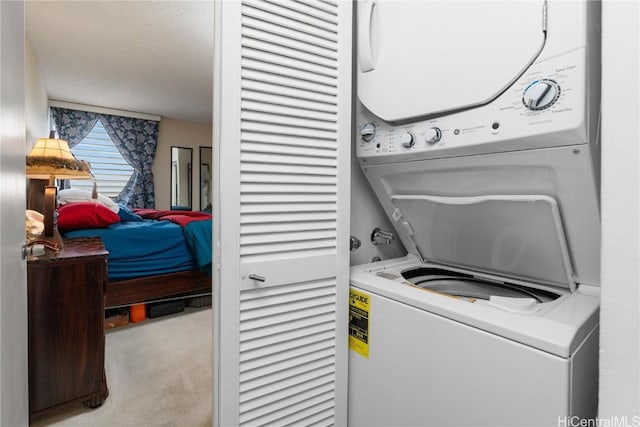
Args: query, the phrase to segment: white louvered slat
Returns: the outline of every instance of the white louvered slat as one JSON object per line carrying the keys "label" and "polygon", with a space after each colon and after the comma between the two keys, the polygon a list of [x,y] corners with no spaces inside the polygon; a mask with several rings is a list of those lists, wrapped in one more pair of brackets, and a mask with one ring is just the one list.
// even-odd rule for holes
{"label": "white louvered slat", "polygon": [[322,11],[332,15],[337,15],[336,4],[331,5],[321,1],[315,0],[294,0],[298,3],[304,4],[308,6]]}
{"label": "white louvered slat", "polygon": [[243,37],[243,47],[278,55],[300,61],[325,67],[327,71],[336,68],[336,61],[332,59],[312,53],[297,50],[286,46],[282,46],[265,40],[260,40],[247,37]]}
{"label": "white louvered slat", "polygon": [[247,143],[256,142],[265,144],[280,145],[301,146],[309,148],[316,148],[336,150],[337,146],[336,140],[315,138],[311,138],[307,135],[303,137],[291,135],[279,134],[269,134],[247,131],[246,130],[241,133],[241,140]]}
{"label": "white louvered slat", "polygon": [[329,410],[331,407],[331,402],[329,402],[324,404],[318,405],[303,411],[290,415],[279,420],[282,427],[286,427],[299,426],[328,427],[336,425],[333,412]]}
{"label": "white louvered slat", "polygon": [[[308,83],[316,85],[310,89],[323,91],[328,88],[333,89],[335,94],[335,88],[336,82],[332,78],[307,71],[284,66],[276,63],[260,61],[248,58],[243,61],[243,68],[247,71],[255,71],[283,77],[289,79],[293,82],[298,81],[304,83]],[[298,87],[303,87],[301,83]],[[301,111],[296,112],[301,114]]]}
{"label": "white louvered slat", "polygon": [[[276,334],[272,336],[267,336],[254,339],[246,342],[240,347],[240,351],[251,350],[257,348],[261,348],[267,345],[272,346],[276,344],[288,342],[299,337],[300,331],[295,329],[288,331],[280,331]],[[306,324],[304,327],[306,333],[312,336],[316,336],[322,333],[335,333],[335,325],[332,320],[331,322],[310,325]]]}
{"label": "white louvered slat", "polygon": [[[223,244],[219,291],[220,321],[226,312],[236,316],[215,348],[220,362],[217,372],[226,379],[224,393],[213,415],[224,425],[301,425],[346,424],[346,347],[348,251],[344,238],[349,223],[337,214],[340,207],[348,212],[348,165],[350,112],[340,106],[350,106],[351,5],[313,0],[241,0],[237,2],[220,2],[220,8],[234,17],[219,22],[233,36],[232,42],[218,45],[235,64],[225,68],[229,86],[219,83],[218,107],[223,112],[216,126],[227,161],[221,160],[218,192],[220,204],[218,233],[231,238],[218,237]],[[234,102],[223,102],[224,93],[230,94]],[[254,280],[264,275],[265,281]]]}
{"label": "white louvered slat", "polygon": [[[259,359],[270,358],[276,361],[282,361],[282,355],[299,350],[305,350],[306,347],[310,347],[318,343],[331,339],[335,336],[335,332],[327,331],[327,332],[304,336],[304,334],[289,342],[278,343],[269,347],[246,350],[240,354],[240,363],[249,365],[253,362],[257,362]],[[295,368],[290,363],[287,370]],[[283,378],[287,376],[286,373],[282,375]],[[253,376],[248,374],[250,379]]]}
{"label": "white louvered slat", "polygon": [[[303,215],[309,213],[316,213],[320,212],[327,215],[336,211],[336,207],[335,203],[283,203],[281,204],[265,206],[247,205],[241,206],[240,212],[243,216],[241,218],[241,224],[245,224],[244,217],[245,214],[253,214],[258,213],[262,214],[269,213],[276,215],[287,214],[299,214]],[[289,220],[293,221],[296,219],[292,218]]]}
{"label": "white louvered slat", "polygon": [[289,87],[262,81],[254,80],[243,80],[242,89],[271,94],[282,95],[298,100],[308,101],[312,103],[316,103],[332,105],[336,105],[337,100],[335,96],[331,94],[325,94],[298,89],[294,87]]}
{"label": "white louvered slat", "polygon": [[253,360],[270,356],[290,351],[296,348],[302,348],[323,340],[330,339],[336,334],[328,330],[327,332],[310,335],[302,335],[291,341],[279,343],[262,348],[248,350],[240,354],[240,361],[241,363],[253,361]]}
{"label": "white louvered slat", "polygon": [[291,222],[289,221],[285,223],[263,223],[251,225],[247,225],[242,228],[245,235],[269,233],[274,233],[295,231],[302,230],[324,230],[331,229],[335,230],[336,222],[331,220],[327,220],[323,218],[322,221]]}
{"label": "white louvered slat", "polygon": [[[260,325],[256,324],[254,328],[245,330],[241,334],[242,340],[248,343],[254,340],[269,338],[278,339],[286,334],[286,330],[283,334],[282,324],[276,323],[275,324],[265,325]],[[329,323],[334,321],[331,310],[328,310],[333,306],[326,306],[327,310],[325,314],[314,314],[313,316],[312,323],[317,326],[329,324]],[[287,320],[287,327],[290,332],[310,325],[309,318],[300,316],[293,320]]]}
{"label": "white louvered slat", "polygon": [[[294,261],[301,260],[301,264],[308,266],[305,268],[313,268],[313,262],[310,260],[314,257],[335,257],[336,247],[329,242],[325,242],[325,244],[318,244],[314,241],[310,241],[304,250],[302,245],[298,245],[289,249],[280,247],[273,245],[268,248],[263,247],[257,249],[251,253],[246,250],[241,256],[243,263],[248,264],[253,263],[256,265],[266,265],[273,262],[273,258],[285,258]],[[265,266],[260,269],[267,271]]]}
{"label": "white louvered slat", "polygon": [[328,22],[332,24],[337,24],[337,17],[335,13],[329,13],[326,9],[311,7],[306,2],[292,1],[270,0],[264,0],[270,3],[276,4],[288,9]]}
{"label": "white louvered slat", "polygon": [[290,28],[286,21],[280,20],[280,23],[268,22],[258,19],[253,18],[252,10],[249,8],[244,9],[247,13],[243,22],[243,28],[250,28],[277,35],[302,42],[308,45],[320,47],[334,51],[336,51],[336,47],[334,42]]}
{"label": "white louvered slat", "polygon": [[332,400],[329,400],[324,402],[310,406],[306,409],[288,415],[278,420],[278,425],[283,427],[294,426],[311,426],[318,422],[322,422],[324,426],[332,426],[336,425],[335,420],[334,404]]}
{"label": "white louvered slat", "polygon": [[257,377],[262,375],[262,372],[280,371],[315,360],[328,352],[332,355],[335,351],[335,343],[332,337],[324,341],[317,341],[304,347],[297,347],[277,354],[267,355],[258,359],[246,360],[242,363],[240,370],[240,377],[247,375],[251,375]]}
{"label": "white louvered slat", "polygon": [[243,29],[242,33],[244,37],[251,39],[264,41],[271,44],[286,48],[325,58],[334,61],[336,54],[335,50],[311,44],[289,37],[245,26]]}
{"label": "white louvered slat", "polygon": [[[334,283],[325,281],[316,281],[262,289],[248,290],[241,292],[240,317],[240,419],[242,423],[255,424],[280,424],[279,420],[288,416],[293,412],[307,411],[321,402],[332,402],[335,383],[335,355],[334,351],[336,296]],[[290,317],[295,313],[295,321]]]}
{"label": "white louvered slat", "polygon": [[258,245],[270,243],[276,244],[300,242],[309,239],[326,241],[336,236],[335,235],[335,230],[307,230],[300,232],[276,233],[273,232],[256,235],[242,235],[240,241],[242,245]]}
{"label": "white louvered slat", "polygon": [[[302,165],[328,167],[336,168],[338,162],[332,158],[301,156],[290,156],[272,153],[255,153],[250,151],[245,153],[243,152],[241,158],[243,162],[252,163],[262,163],[284,165]],[[335,170],[334,170],[333,175],[335,175]]]}
{"label": "white louvered slat", "polygon": [[240,201],[244,204],[270,204],[302,202],[312,203],[329,202],[336,202],[338,197],[334,194],[286,194],[241,194]]}
{"label": "white louvered slat", "polygon": [[291,1],[245,0],[242,4],[256,8],[268,13],[272,16],[286,18],[303,24],[311,28],[310,33],[315,34],[319,32],[333,34],[337,34],[337,29],[336,22],[328,22],[324,20],[316,14],[308,14],[297,11],[293,7],[295,3]]}
{"label": "white louvered slat", "polygon": [[243,246],[240,253],[242,259],[244,255],[265,255],[269,254],[274,255],[285,253],[288,254],[294,252],[298,252],[312,249],[329,248],[335,248],[335,238],[328,239],[320,239],[322,240],[311,239],[301,242],[271,242],[259,245]]}
{"label": "white louvered slat", "polygon": [[[328,297],[329,300],[336,295],[332,283],[321,282],[319,283],[307,283],[303,286],[282,286],[274,287],[267,293],[262,294],[259,298],[253,297],[241,297],[241,307],[245,319],[261,317],[268,317],[278,313],[272,310],[272,306],[278,306],[282,307],[288,303],[295,303],[303,299],[309,299],[321,297]],[[240,330],[245,330],[244,325]]]}
{"label": "white louvered slat", "polygon": [[[241,303],[242,316],[243,322],[240,327],[241,334],[245,332],[280,324],[283,331],[301,328],[292,328],[287,325],[286,314],[296,313],[295,318],[318,318],[321,322],[325,322],[325,318],[321,315],[331,312],[327,310],[335,310],[335,290],[330,284],[322,283],[315,285],[307,282],[310,291],[300,292],[294,291],[277,295],[277,299],[272,299],[270,305],[265,307],[260,304],[264,299],[269,303],[270,293],[261,298],[253,298]],[[268,350],[268,345],[263,347]],[[314,324],[310,321],[309,325]]]}
{"label": "white louvered slat", "polygon": [[327,176],[318,176],[296,175],[279,174],[275,173],[271,174],[263,173],[249,173],[251,172],[243,174],[241,183],[290,183],[294,181],[299,184],[309,183],[314,184],[334,185],[338,182],[335,177]]}
{"label": "white louvered slat", "polygon": [[[296,354],[290,357],[273,362],[266,365],[256,367],[253,369],[248,369],[240,373],[240,382],[246,381],[263,377],[280,372],[286,371],[291,368],[295,368],[301,366],[305,366],[316,361],[329,359],[333,356],[334,350],[333,346],[326,346],[323,348],[307,349],[308,352]],[[330,313],[325,316],[330,317]],[[249,365],[246,363],[245,367]]]}
{"label": "white louvered slat", "polygon": [[322,75],[317,75],[313,76],[308,72],[304,70],[295,70],[278,64],[269,63],[265,64],[258,61],[250,60],[246,60],[242,76],[249,80],[264,81],[279,85],[334,95],[336,94],[335,82],[332,82],[330,77],[326,77]]}
{"label": "white louvered slat", "polygon": [[[276,25],[280,27],[295,31],[301,37],[310,37],[314,39],[323,40],[329,42],[334,46],[338,36],[333,32],[320,29],[306,23],[295,20],[288,17],[271,14],[256,6],[260,2],[253,2],[250,4],[243,1],[242,10],[243,18],[253,18],[258,21],[262,21],[268,24]],[[243,19],[243,24],[246,22]]]}
{"label": "white louvered slat", "polygon": [[[333,370],[333,360],[327,360],[324,366],[310,367],[308,371],[299,373],[288,378],[280,378],[276,380],[272,378],[264,378],[252,385],[253,389],[249,388],[245,389],[245,384],[241,384],[244,400],[240,403],[243,406],[262,409],[268,403],[281,401],[285,399],[322,388],[333,388],[333,380],[329,376]],[[270,390],[265,394],[265,385]]]}
{"label": "white louvered slat", "polygon": [[[285,400],[277,401],[271,401],[266,405],[268,408],[261,408],[260,410],[250,411],[245,410],[241,405],[240,422],[244,423],[268,426],[271,425],[279,425],[281,419],[287,417],[291,414],[307,408],[313,405],[330,401],[334,399],[334,387],[320,389],[297,395]],[[272,407],[276,409],[271,411]]]}
{"label": "white louvered slat", "polygon": [[255,102],[249,99],[247,99],[242,102],[241,107],[243,111],[248,111],[275,114],[286,116],[302,118],[325,122],[336,123],[337,119],[335,114],[318,111],[308,110],[302,110],[293,106],[261,102]]}
{"label": "white louvered slat", "polygon": [[292,213],[288,212],[266,213],[259,213],[253,214],[245,213],[242,218],[242,223],[245,227],[246,230],[252,230],[251,226],[257,224],[269,226],[282,223],[288,224],[293,223],[321,221],[335,221],[337,217],[336,212],[325,212],[318,210],[320,211],[306,212],[296,212]]}
{"label": "white louvered slat", "polygon": [[254,194],[267,193],[271,194],[276,193],[286,193],[295,194],[299,193],[314,194],[335,194],[337,189],[335,185],[319,184],[320,183],[308,184],[302,184],[300,183],[288,185],[270,183],[266,184],[261,183],[259,184],[244,184],[240,186],[240,192],[244,194],[256,193]]}
{"label": "white louvered slat", "polygon": [[254,122],[267,123],[275,125],[280,125],[290,127],[302,128],[306,130],[317,130],[335,132],[337,127],[335,123],[331,122],[323,121],[312,119],[297,118],[289,115],[285,115],[277,114],[273,112],[267,113],[251,111],[243,111],[241,118],[249,122]]}
{"label": "white louvered slat", "polygon": [[276,67],[282,67],[290,69],[287,74],[293,74],[294,78],[296,72],[300,71],[314,74],[317,80],[329,78],[331,79],[335,77],[335,68],[316,64],[287,56],[282,54],[270,52],[245,46],[242,48],[242,57],[245,61],[251,61],[270,64]]}
{"label": "white louvered slat", "polygon": [[[274,380],[264,379],[266,386],[252,390],[242,390],[244,400],[240,402],[241,411],[245,406],[247,417],[263,416],[270,413],[273,409],[277,409],[291,405],[292,402],[303,400],[309,397],[317,395],[334,389],[334,383],[331,376],[334,369],[329,362],[328,366],[318,368],[315,370],[300,373],[289,378]],[[270,404],[267,409],[267,404]]]}
{"label": "white louvered slat", "polygon": [[[318,360],[294,367],[290,367],[285,371],[277,372],[248,381],[241,381],[241,389],[243,392],[243,402],[248,402],[253,400],[253,404],[259,405],[258,399],[265,399],[264,393],[264,387],[273,384],[278,384],[283,389],[294,394],[304,389],[308,389],[323,384],[332,383],[332,380],[324,378],[328,370],[333,370],[333,357],[326,357],[328,358]],[[306,383],[299,381],[304,374],[307,380]],[[273,391],[267,398],[275,398]],[[290,381],[293,377],[294,381]]]}
{"label": "white louvered slat", "polygon": [[248,161],[242,164],[241,171],[244,172],[267,173],[282,173],[294,175],[309,176],[330,176],[335,177],[335,168],[331,166],[315,166],[299,164],[270,164],[263,162],[257,162],[253,163]]}
{"label": "white louvered slat", "polygon": [[311,16],[313,16],[319,19],[335,24],[337,23],[337,18],[334,7],[332,14],[329,10],[324,8],[314,7],[311,6],[310,3],[298,1],[292,1],[284,3],[277,0],[268,0],[266,1],[278,3],[292,10]]}

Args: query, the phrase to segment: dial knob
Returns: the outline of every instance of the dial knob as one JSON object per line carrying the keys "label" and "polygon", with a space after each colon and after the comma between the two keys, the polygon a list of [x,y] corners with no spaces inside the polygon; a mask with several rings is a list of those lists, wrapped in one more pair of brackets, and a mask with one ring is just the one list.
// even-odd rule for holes
{"label": "dial knob", "polygon": [[441,130],[437,127],[433,127],[426,130],[424,136],[425,141],[429,144],[434,144],[440,141],[442,136]]}
{"label": "dial knob", "polygon": [[552,106],[557,100],[560,94],[560,88],[555,81],[547,79],[535,81],[526,88],[523,95],[523,102],[526,107],[531,110],[543,110]]}
{"label": "dial knob", "polygon": [[371,123],[365,123],[360,129],[360,134],[363,141],[367,142],[372,141],[374,137],[376,132],[376,128],[375,124]]}
{"label": "dial knob", "polygon": [[403,147],[408,148],[409,148],[413,147],[415,143],[415,139],[413,134],[410,132],[406,132],[400,137],[400,141]]}

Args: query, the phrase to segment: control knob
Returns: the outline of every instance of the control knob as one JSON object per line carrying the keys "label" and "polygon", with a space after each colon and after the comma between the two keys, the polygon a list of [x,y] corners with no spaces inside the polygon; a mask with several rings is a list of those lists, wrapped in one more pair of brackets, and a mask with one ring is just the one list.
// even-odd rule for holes
{"label": "control knob", "polygon": [[400,142],[404,148],[410,148],[414,146],[415,142],[415,140],[414,135],[410,132],[405,132],[400,138]]}
{"label": "control knob", "polygon": [[560,88],[555,81],[547,79],[535,81],[525,89],[523,96],[523,102],[526,107],[531,110],[543,110],[552,106],[557,100],[560,94]]}
{"label": "control knob", "polygon": [[434,144],[440,141],[442,136],[442,133],[440,129],[436,127],[431,127],[425,131],[424,137],[425,141],[429,144]]}
{"label": "control knob", "polygon": [[365,123],[360,129],[360,134],[363,141],[368,142],[372,141],[374,137],[376,132],[376,128],[375,124],[371,123]]}

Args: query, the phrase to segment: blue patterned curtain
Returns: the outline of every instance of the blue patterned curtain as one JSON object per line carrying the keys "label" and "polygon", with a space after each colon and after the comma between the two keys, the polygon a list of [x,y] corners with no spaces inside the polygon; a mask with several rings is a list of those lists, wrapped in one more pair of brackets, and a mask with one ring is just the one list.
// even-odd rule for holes
{"label": "blue patterned curtain", "polygon": [[152,168],[156,151],[158,135],[158,122],[154,121],[107,115],[100,115],[100,119],[105,129],[124,158],[134,169],[134,173],[116,200],[131,207],[155,209],[155,199]]}
{"label": "blue patterned curtain", "polygon": [[[68,142],[70,147],[75,146],[84,139],[95,125],[96,121],[100,120],[117,148],[125,160],[134,168],[134,172],[122,191],[115,200],[130,207],[147,208],[155,209],[155,200],[152,167],[156,151],[158,134],[158,122],[103,114],[52,107],[51,112],[52,121],[60,137]],[[62,182],[61,186],[65,189],[66,183]]]}
{"label": "blue patterned curtain", "polygon": [[89,133],[95,125],[99,117],[97,113],[89,112],[53,107],[51,109],[51,118],[60,138],[66,140],[71,148],[81,142]]}
{"label": "blue patterned curtain", "polygon": [[[72,148],[83,140],[93,128],[98,120],[98,114],[96,113],[67,109],[51,107],[50,111],[52,123],[60,138],[66,140],[70,148]],[[69,188],[69,180],[59,180],[59,188]]]}

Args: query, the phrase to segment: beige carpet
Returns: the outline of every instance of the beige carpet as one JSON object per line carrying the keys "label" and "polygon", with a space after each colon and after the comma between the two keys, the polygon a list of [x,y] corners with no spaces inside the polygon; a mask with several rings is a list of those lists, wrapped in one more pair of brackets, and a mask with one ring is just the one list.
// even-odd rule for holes
{"label": "beige carpet", "polygon": [[106,374],[110,394],[103,406],[94,410],[87,409],[81,404],[59,410],[31,422],[32,426],[165,426],[203,427],[212,425],[212,408],[211,343],[212,338],[211,308],[188,308],[180,314],[153,319],[106,331]]}

